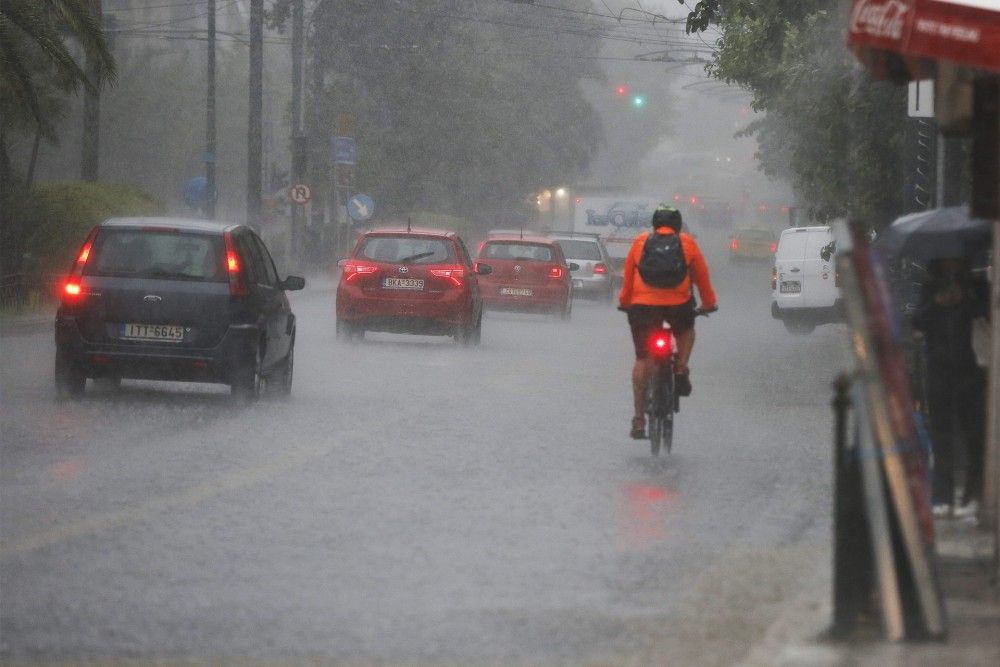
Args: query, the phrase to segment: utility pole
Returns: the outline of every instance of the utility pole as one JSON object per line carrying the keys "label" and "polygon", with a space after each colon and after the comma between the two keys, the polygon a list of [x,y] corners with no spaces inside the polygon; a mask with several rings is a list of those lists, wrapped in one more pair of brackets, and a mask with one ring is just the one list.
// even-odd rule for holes
{"label": "utility pole", "polygon": [[204,211],[207,219],[215,219],[217,198],[216,183],[216,56],[216,0],[207,0],[208,19],[207,84],[206,111],[206,129],[205,166],[207,198]]}
{"label": "utility pole", "polygon": [[[304,32],[304,0],[292,0],[292,39],[291,43],[292,71],[292,97],[291,112],[292,116],[291,139],[292,163],[290,173],[290,181],[292,185],[303,183],[306,167],[307,143],[306,138],[302,133],[302,107]],[[294,266],[298,266],[302,259],[302,230],[304,214],[304,206],[293,202],[291,206],[291,225],[290,234],[291,260]]]}
{"label": "utility pole", "polygon": [[263,0],[250,0],[249,47],[248,151],[247,160],[247,223],[253,228],[259,231],[261,226],[262,152],[262,106],[263,62]]}
{"label": "utility pole", "polygon": [[[86,73],[91,87],[84,90],[83,125],[81,167],[81,180],[93,182],[98,180],[99,176],[100,116],[100,95],[101,79],[96,58],[88,56],[86,60]],[[95,16],[99,25],[104,25],[103,19],[102,0],[90,0],[91,10]]]}

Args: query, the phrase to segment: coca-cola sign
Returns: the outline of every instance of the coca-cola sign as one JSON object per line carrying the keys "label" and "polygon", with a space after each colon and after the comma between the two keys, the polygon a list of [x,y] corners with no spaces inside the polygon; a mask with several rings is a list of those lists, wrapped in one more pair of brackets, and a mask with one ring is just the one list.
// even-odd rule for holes
{"label": "coca-cola sign", "polygon": [[899,41],[903,36],[908,16],[913,4],[904,0],[857,0],[853,8],[850,20],[850,31],[854,34],[865,34],[875,38]]}

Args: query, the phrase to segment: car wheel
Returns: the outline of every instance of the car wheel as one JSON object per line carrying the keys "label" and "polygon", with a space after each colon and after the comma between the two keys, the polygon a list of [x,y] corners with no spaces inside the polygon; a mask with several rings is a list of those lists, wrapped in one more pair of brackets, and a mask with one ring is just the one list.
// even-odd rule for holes
{"label": "car wheel", "polygon": [[336,322],[336,335],[338,339],[350,342],[363,339],[364,337],[364,329],[358,325],[338,319]]}
{"label": "car wheel", "polygon": [[562,320],[570,320],[572,315],[572,299],[568,299],[566,303],[562,309],[557,312],[558,317]]}
{"label": "car wheel", "polygon": [[289,350],[285,358],[278,366],[268,377],[265,383],[265,389],[269,395],[282,398],[290,396],[292,386],[294,371],[294,352],[295,340],[293,336],[290,345]]}
{"label": "car wheel", "polygon": [[86,376],[79,364],[65,354],[56,353],[54,376],[56,390],[58,398],[77,398],[85,394]]}
{"label": "car wheel", "polygon": [[243,362],[235,369],[231,386],[231,395],[242,403],[253,403],[259,398],[263,384],[262,369],[262,359],[261,350],[259,345],[254,358]]}
{"label": "car wheel", "polygon": [[816,327],[816,323],[788,318],[787,318],[783,320],[786,330],[790,333],[797,335],[807,335],[813,332]]}
{"label": "car wheel", "polygon": [[482,323],[482,310],[480,312],[475,325],[471,330],[469,334],[469,338],[468,342],[470,345],[477,346],[481,343]]}

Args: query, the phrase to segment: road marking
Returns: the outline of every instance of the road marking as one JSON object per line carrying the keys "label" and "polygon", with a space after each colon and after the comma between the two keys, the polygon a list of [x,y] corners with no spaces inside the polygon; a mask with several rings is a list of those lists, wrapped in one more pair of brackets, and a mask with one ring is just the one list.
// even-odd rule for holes
{"label": "road marking", "polygon": [[302,449],[290,452],[282,458],[266,465],[235,471],[205,483],[188,488],[176,493],[155,498],[134,507],[114,512],[106,513],[34,534],[8,544],[0,545],[0,558],[32,551],[74,538],[132,524],[167,510],[194,506],[228,492],[237,491],[257,484],[301,466],[309,460],[327,455],[347,442],[357,439],[362,433],[353,430],[334,438],[327,446],[317,449]]}

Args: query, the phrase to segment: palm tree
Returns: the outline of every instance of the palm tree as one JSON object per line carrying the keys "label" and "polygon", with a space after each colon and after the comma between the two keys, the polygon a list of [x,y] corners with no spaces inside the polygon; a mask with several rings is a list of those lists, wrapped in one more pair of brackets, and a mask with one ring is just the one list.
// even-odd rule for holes
{"label": "palm tree", "polygon": [[[36,147],[42,135],[53,133],[45,99],[47,90],[54,86],[67,94],[82,85],[92,90],[115,77],[115,63],[108,47],[94,0],[0,0],[0,92],[3,114],[11,125],[34,126]],[[73,39],[81,46],[96,79],[92,81],[71,53],[67,45],[66,37]],[[0,126],[0,179],[5,180],[9,173],[4,136],[5,127]]]}

